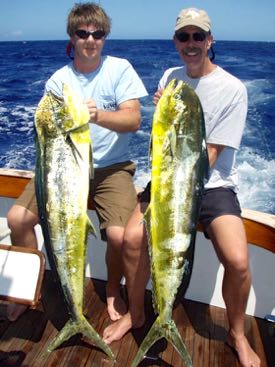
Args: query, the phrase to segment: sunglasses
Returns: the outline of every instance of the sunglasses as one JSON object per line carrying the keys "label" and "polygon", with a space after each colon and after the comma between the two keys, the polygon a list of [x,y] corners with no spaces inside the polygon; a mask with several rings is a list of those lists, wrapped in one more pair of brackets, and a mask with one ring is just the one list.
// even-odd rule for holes
{"label": "sunglasses", "polygon": [[105,36],[105,32],[101,30],[89,31],[84,30],[80,29],[78,30],[76,30],[75,33],[79,38],[84,39],[88,39],[90,35],[96,40],[100,40],[101,39]]}
{"label": "sunglasses", "polygon": [[203,42],[206,38],[207,37],[206,33],[202,32],[196,32],[192,34],[190,34],[186,32],[182,32],[178,33],[175,33],[175,35],[176,39],[180,42],[187,42],[192,36],[193,41],[198,42]]}

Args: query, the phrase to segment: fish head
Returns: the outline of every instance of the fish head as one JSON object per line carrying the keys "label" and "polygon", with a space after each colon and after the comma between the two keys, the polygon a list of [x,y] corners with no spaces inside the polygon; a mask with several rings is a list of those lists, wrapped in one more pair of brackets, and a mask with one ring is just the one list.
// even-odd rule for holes
{"label": "fish head", "polygon": [[176,101],[174,97],[174,91],[177,84],[176,79],[173,79],[167,86],[164,90],[161,97],[158,102],[154,115],[153,122],[153,129],[152,131],[153,135],[158,134],[162,134],[163,130],[169,128],[176,116],[175,105]]}
{"label": "fish head", "polygon": [[193,88],[183,81],[178,81],[175,85],[171,97],[173,100],[173,104],[176,112],[176,116],[173,122],[174,127],[177,132],[178,137],[185,136],[194,136],[197,142],[197,136],[204,136],[205,134],[204,117],[202,107],[199,98]]}
{"label": "fish head", "polygon": [[62,97],[60,97],[49,91],[43,96],[38,105],[35,114],[35,126],[37,131],[39,135],[45,134],[49,136],[53,136],[57,135],[59,124],[60,126],[59,118],[64,101]]}
{"label": "fish head", "polygon": [[[175,152],[175,147],[181,148],[183,144],[179,144],[179,140],[183,140],[184,146],[187,140],[192,144],[197,145],[197,150],[201,150],[202,144],[206,145],[202,140],[205,136],[205,130],[203,110],[199,99],[195,91],[188,84],[181,80],[172,79],[168,84],[164,90],[162,95],[158,103],[154,116],[152,134],[157,142],[163,142],[163,147],[169,147],[174,154]],[[195,146],[191,148],[195,150]]]}
{"label": "fish head", "polygon": [[72,90],[68,85],[64,84],[62,91],[63,92],[62,96],[58,96],[51,91],[46,92],[39,103],[35,115],[35,121],[36,129],[39,131],[44,130],[42,131],[48,135],[57,135],[61,133],[65,134],[69,132],[77,129],[88,123],[90,118],[88,108]]}

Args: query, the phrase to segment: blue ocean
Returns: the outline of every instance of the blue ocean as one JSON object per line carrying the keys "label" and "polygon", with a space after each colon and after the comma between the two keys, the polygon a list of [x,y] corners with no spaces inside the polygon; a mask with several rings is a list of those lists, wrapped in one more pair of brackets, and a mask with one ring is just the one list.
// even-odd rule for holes
{"label": "blue ocean", "polygon": [[[243,81],[247,87],[249,99],[249,108],[246,128],[237,160],[240,182],[239,197],[242,207],[275,214],[275,163],[275,146],[274,142],[275,126],[275,43],[258,42],[217,41],[214,46],[216,55],[216,63]],[[36,107],[43,93],[45,81],[50,77],[53,72],[69,61],[65,53],[66,41],[30,41],[26,42],[0,42],[0,52],[2,56],[0,60],[0,167],[34,170],[35,154],[33,119]],[[152,101],[152,96],[165,69],[182,64],[171,40],[107,40],[104,52],[111,55],[126,58],[130,61],[142,79],[150,95],[142,100],[142,128],[132,137],[131,146],[131,152],[132,158],[138,165],[135,181],[138,186],[144,186],[148,180],[150,175],[148,160],[148,150],[151,125],[154,108]]]}

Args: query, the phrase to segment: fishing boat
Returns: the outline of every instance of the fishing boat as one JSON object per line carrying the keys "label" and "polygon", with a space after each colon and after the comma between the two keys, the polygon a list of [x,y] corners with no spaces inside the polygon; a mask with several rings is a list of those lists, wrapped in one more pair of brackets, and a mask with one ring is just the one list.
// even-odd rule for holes
{"label": "fishing boat", "polygon": [[[2,250],[0,265],[0,284],[1,308],[6,307],[7,302],[11,301],[29,305],[29,309],[16,321],[12,323],[5,319],[0,321],[0,366],[54,367],[109,366],[114,365],[103,352],[92,345],[82,337],[78,336],[71,338],[44,360],[42,354],[49,341],[53,339],[66,321],[66,310],[52,274],[45,250],[41,228],[37,226],[36,231],[39,247],[37,251],[32,250],[28,251],[15,248],[11,243],[6,218],[7,212],[33,175],[34,172],[0,168],[0,255]],[[194,266],[190,284],[185,296],[175,307],[173,317],[190,354],[194,367],[202,367],[239,366],[236,355],[225,343],[228,324],[221,292],[221,284],[223,269],[217,258],[210,241],[205,238],[199,224],[195,252]],[[272,321],[275,315],[275,293],[274,289],[275,269],[275,216],[243,208],[242,214],[249,244],[251,273],[253,280],[246,311],[245,327],[249,341],[261,359],[263,367],[275,366],[275,325]],[[106,244],[98,238],[91,236],[88,241],[85,287],[85,315],[94,328],[102,335],[103,330],[110,322],[106,309],[105,289],[106,281],[106,268],[104,263]],[[111,347],[116,357],[116,367],[129,367],[140,345],[154,319],[149,281],[145,299],[146,321],[143,327],[128,333],[120,341],[112,343]],[[141,366],[149,366],[184,367],[184,363],[172,346],[162,339],[152,347]],[[89,216],[97,227],[98,222],[94,212],[90,207]],[[21,257],[27,253],[29,257]],[[17,258],[13,264],[13,257]],[[122,292],[125,287],[122,283]]]}

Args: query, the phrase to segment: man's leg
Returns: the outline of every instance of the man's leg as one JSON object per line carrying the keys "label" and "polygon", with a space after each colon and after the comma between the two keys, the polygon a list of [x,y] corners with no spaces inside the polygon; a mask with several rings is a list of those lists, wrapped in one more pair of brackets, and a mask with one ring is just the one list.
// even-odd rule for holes
{"label": "man's leg", "polygon": [[148,249],[143,220],[143,215],[148,205],[147,203],[139,203],[127,224],[125,231],[122,253],[123,256],[124,272],[126,279],[129,303],[129,309],[127,313],[117,321],[106,328],[103,333],[103,339],[107,344],[111,344],[113,341],[121,339],[131,328],[137,328],[142,326],[145,320],[144,305],[144,297],[145,289],[150,275]]}
{"label": "man's leg", "polygon": [[133,182],[133,176],[135,169],[135,165],[131,162],[124,162],[100,169],[95,170],[94,180],[91,184],[91,194],[92,200],[100,221],[100,226],[102,239],[107,241],[106,261],[108,278],[106,290],[107,302],[107,308],[110,318],[114,321],[119,319],[126,311],[126,306],[120,294],[120,282],[123,274],[122,253],[121,255],[124,234],[127,223],[137,203],[137,194]]}
{"label": "man's leg", "polygon": [[121,297],[120,290],[120,283],[123,275],[122,254],[122,245],[125,228],[116,226],[111,226],[106,229],[107,243],[106,259],[107,271],[107,279],[108,279],[106,287],[107,309],[109,315],[111,320],[115,321],[121,318],[126,312],[126,307],[125,303]]}
{"label": "man's leg", "polygon": [[[34,226],[39,223],[38,216],[33,213],[27,209],[19,205],[13,205],[7,215],[8,225],[11,231],[11,241],[14,246],[19,246],[33,248],[37,248],[37,241],[36,236],[34,230]],[[19,304],[14,303],[10,303],[7,307],[7,316],[10,321],[15,321],[27,308],[27,306]]]}
{"label": "man's leg", "polygon": [[242,367],[260,367],[260,361],[258,357],[251,347],[245,335],[244,325],[245,319],[245,312],[251,284],[251,276],[249,268],[248,248],[245,231],[242,221],[239,217],[231,215],[222,215],[213,220],[209,226],[207,231],[213,243],[218,256],[225,269],[223,283],[223,297],[226,305],[229,323],[228,343],[235,349],[238,355],[240,363]]}

